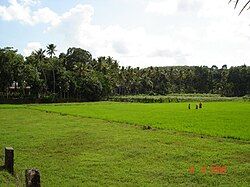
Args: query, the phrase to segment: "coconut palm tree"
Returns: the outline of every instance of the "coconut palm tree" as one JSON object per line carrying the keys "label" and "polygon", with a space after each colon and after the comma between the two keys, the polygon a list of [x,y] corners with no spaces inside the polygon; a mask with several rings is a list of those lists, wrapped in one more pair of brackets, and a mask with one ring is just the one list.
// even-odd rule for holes
{"label": "coconut palm tree", "polygon": [[55,55],[55,53],[57,50],[56,49],[56,45],[52,44],[48,44],[50,45],[47,45],[47,54],[51,57],[49,58],[53,58],[53,55]]}
{"label": "coconut palm tree", "polygon": [[44,66],[45,54],[46,51],[40,48],[40,49],[37,50],[33,52],[32,53],[37,60],[36,65],[37,68],[41,68],[42,73],[44,78],[44,83],[45,83],[44,87],[47,93],[47,78],[46,74],[44,70]]}
{"label": "coconut palm tree", "polygon": [[[47,53],[50,57],[51,63],[52,61],[53,55],[55,55],[56,49],[56,45],[52,44],[48,44],[50,45],[47,45]],[[53,66],[52,70],[53,76],[53,92],[55,95],[55,87],[56,83],[54,65],[51,66]]]}
{"label": "coconut palm tree", "polygon": [[40,62],[45,58],[45,49],[44,51],[41,47],[40,49],[35,51],[35,53],[34,53],[36,57],[37,57]]}
{"label": "coconut palm tree", "polygon": [[44,77],[45,85],[45,89],[47,93],[47,78],[46,74],[44,70],[44,69],[43,65],[44,66],[43,62],[45,58],[45,54],[46,50],[44,50],[41,48],[38,50],[37,50],[33,53],[36,58],[38,59],[38,67],[40,67]]}

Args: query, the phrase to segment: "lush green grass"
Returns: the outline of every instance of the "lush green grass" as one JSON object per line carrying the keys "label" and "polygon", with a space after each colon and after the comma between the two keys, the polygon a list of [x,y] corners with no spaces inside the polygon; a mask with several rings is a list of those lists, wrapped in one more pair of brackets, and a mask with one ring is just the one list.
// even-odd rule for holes
{"label": "lush green grass", "polygon": [[[8,184],[13,185],[20,185],[24,183],[24,170],[33,167],[39,168],[42,173],[42,186],[87,186],[100,185],[117,186],[122,185],[145,186],[159,186],[163,185],[178,186],[249,186],[250,178],[250,146],[249,141],[245,141],[213,137],[203,137],[195,134],[156,129],[152,130],[144,130],[139,126],[112,122],[96,119],[85,118],[42,111],[19,107],[19,108],[0,105],[0,144],[2,148],[6,146],[13,146],[15,150],[15,173],[14,178],[0,170],[0,186]],[[118,112],[123,118],[136,119],[150,118],[146,116],[151,112],[156,113],[161,109],[165,109],[169,115],[174,115],[179,111],[178,117],[185,114],[198,117],[204,113],[215,106],[221,105],[206,104],[204,110],[194,111],[196,110],[187,111],[184,104],[168,105],[123,105],[111,103],[93,103],[93,104],[61,106],[42,106],[43,109],[60,111],[82,115],[90,114],[94,117],[104,117],[117,120]],[[226,166],[228,171],[224,174],[214,174],[210,169],[214,166]],[[249,105],[237,103],[233,105],[224,105],[224,109],[235,107],[239,109],[243,108],[247,109]],[[193,165],[196,173],[192,174],[187,171]],[[207,169],[206,174],[199,171],[204,165]],[[240,122],[249,119],[248,116],[241,116]],[[165,113],[161,110],[161,114],[156,115],[156,120]],[[230,114],[241,115],[234,109]],[[3,163],[3,152],[0,152],[0,159]],[[177,120],[177,117],[169,118],[169,121]],[[145,111],[150,108],[150,112]],[[128,114],[133,114],[131,118]]]}
{"label": "lush green grass", "polygon": [[195,109],[195,103],[191,104],[192,109],[188,111],[187,107],[188,103],[151,104],[131,103],[99,102],[101,103],[68,104],[46,105],[41,105],[33,106],[33,108],[61,113],[108,120],[112,121],[142,125],[150,125],[154,127],[189,132],[206,135],[225,137],[247,140],[250,140],[250,102],[213,102],[203,103],[203,108],[198,110]]}

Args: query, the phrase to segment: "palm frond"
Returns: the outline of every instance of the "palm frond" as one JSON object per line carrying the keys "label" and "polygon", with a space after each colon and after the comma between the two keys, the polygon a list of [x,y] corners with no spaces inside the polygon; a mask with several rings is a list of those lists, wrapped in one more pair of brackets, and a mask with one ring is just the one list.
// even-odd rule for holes
{"label": "palm frond", "polygon": [[[244,6],[240,12],[239,15],[243,12],[250,2],[250,0],[244,5]],[[249,6],[248,10],[250,8]]]}
{"label": "palm frond", "polygon": [[[241,10],[239,14],[240,15],[245,9],[248,10],[250,9],[250,5],[247,9],[248,4],[249,6],[250,0],[248,0],[245,4]],[[239,1],[240,0],[236,0],[235,2],[234,9],[236,9],[238,5]],[[233,0],[229,0],[228,4],[230,4],[232,1]]]}

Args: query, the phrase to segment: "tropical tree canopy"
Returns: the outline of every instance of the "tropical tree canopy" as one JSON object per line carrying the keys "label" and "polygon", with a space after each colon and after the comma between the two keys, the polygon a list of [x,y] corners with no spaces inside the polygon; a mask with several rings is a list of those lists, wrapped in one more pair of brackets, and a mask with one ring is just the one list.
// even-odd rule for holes
{"label": "tropical tree canopy", "polygon": [[[250,94],[250,67],[245,65],[228,68],[226,64],[220,68],[215,65],[211,67],[203,66],[177,66],[155,67],[142,68],[120,67],[118,61],[110,57],[100,57],[93,59],[91,53],[81,48],[69,48],[66,53],[61,53],[58,58],[55,54],[56,45],[52,44],[47,46],[47,58],[46,54],[46,50],[40,49],[34,52],[29,56],[25,58],[12,48],[8,47],[0,49],[0,99],[3,100],[6,96],[16,98],[49,99],[59,99],[93,101],[104,99],[114,95],[147,94],[157,94],[164,95],[170,93],[209,93],[220,94],[224,96],[242,96]],[[11,94],[9,87],[12,85],[13,81],[18,82],[21,89]],[[28,96],[25,91],[27,86],[31,88]]]}

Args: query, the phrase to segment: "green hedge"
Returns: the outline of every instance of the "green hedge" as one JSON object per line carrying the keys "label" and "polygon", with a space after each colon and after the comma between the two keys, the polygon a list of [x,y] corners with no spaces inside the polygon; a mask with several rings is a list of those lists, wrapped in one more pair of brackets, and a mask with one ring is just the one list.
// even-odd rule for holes
{"label": "green hedge", "polygon": [[116,96],[109,98],[110,101],[123,102],[129,102],[148,103],[167,103],[190,102],[199,102],[220,101],[230,101],[249,100],[249,96],[248,98],[242,97],[222,97],[218,95],[206,94],[196,94],[198,95],[192,94],[169,94],[171,95],[161,96],[154,96],[142,95]]}

